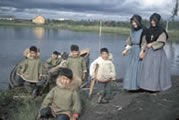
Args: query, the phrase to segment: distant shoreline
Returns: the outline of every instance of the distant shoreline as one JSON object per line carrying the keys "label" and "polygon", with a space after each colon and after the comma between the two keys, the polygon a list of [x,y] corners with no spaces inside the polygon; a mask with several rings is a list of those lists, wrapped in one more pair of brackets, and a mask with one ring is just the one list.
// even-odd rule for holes
{"label": "distant shoreline", "polygon": [[[50,24],[52,23],[48,24],[35,24],[31,22],[26,23],[26,22],[17,23],[10,21],[3,22],[5,21],[0,21],[0,26],[6,26],[23,27],[42,27],[47,28],[62,29],[74,31],[85,32],[99,32],[99,26],[95,25],[88,26],[82,25],[72,25],[64,23],[59,23],[61,24],[56,23]],[[128,36],[130,31],[130,28],[126,27],[122,27],[118,26],[119,27],[106,26],[102,26],[102,33],[106,33],[117,34],[121,35]],[[173,29],[168,31],[169,37],[170,38],[169,41],[175,42],[179,42],[179,30]]]}

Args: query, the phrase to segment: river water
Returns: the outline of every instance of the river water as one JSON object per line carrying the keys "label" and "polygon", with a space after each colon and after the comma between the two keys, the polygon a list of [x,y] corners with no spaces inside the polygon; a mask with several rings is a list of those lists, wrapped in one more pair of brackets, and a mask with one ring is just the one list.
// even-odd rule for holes
{"label": "river water", "polygon": [[[103,47],[107,47],[112,54],[117,74],[117,78],[123,78],[125,73],[125,69],[127,57],[121,56],[121,52],[124,48],[125,42],[127,36],[116,35],[112,34],[103,34],[100,39],[98,33],[88,32],[77,32],[59,29],[44,28],[38,27],[18,27],[4,26],[0,26],[0,89],[4,89],[8,88],[8,77],[11,70],[14,65],[20,60],[24,58],[22,54],[24,50],[32,45],[35,45],[40,48],[41,58],[43,62],[49,57],[54,50],[61,52],[69,52],[71,44],[76,44],[80,46],[80,49],[89,48],[90,50],[90,63],[99,56],[99,48]],[[179,75],[179,44],[170,42],[165,46],[165,50],[170,63],[170,67],[172,75]]]}

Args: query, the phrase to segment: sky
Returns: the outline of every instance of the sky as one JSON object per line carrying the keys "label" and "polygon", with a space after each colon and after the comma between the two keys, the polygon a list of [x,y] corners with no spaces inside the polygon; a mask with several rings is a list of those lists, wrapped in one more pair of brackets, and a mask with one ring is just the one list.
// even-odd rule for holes
{"label": "sky", "polygon": [[[69,19],[82,20],[80,19],[101,20],[110,20],[125,21],[130,19],[133,14],[137,14],[141,15],[144,19],[149,19],[150,15],[155,12],[160,13],[163,19],[169,19],[172,13],[175,3],[176,0],[0,0],[0,16],[14,16],[17,18],[26,18],[30,19],[38,15],[42,15],[46,18],[53,19],[57,19],[62,18]],[[175,19],[179,19],[178,15]]]}

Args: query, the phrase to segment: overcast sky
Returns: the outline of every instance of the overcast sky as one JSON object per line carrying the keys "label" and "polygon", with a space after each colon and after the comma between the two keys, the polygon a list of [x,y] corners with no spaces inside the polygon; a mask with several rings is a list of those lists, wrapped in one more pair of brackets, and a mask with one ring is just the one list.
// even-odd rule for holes
{"label": "overcast sky", "polygon": [[161,15],[164,19],[168,19],[171,15],[173,9],[175,5],[175,0],[0,0],[0,16],[8,15],[12,15],[17,17],[18,18],[31,18],[37,15],[41,15],[47,18],[55,18],[76,19],[93,19],[112,20],[116,20],[120,21],[127,20],[134,14],[138,14],[142,16],[143,18],[148,19],[149,17],[153,12],[157,12],[161,14]]}

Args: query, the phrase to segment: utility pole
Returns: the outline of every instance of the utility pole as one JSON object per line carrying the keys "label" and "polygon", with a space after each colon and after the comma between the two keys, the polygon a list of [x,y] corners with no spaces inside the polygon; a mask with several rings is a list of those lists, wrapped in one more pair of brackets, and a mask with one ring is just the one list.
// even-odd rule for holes
{"label": "utility pole", "polygon": [[102,30],[102,20],[100,20],[99,35],[99,52],[101,48],[101,42]]}
{"label": "utility pole", "polygon": [[175,8],[173,9],[172,16],[171,17],[173,21],[175,20],[175,16],[179,15],[178,14],[178,6],[179,0],[176,0]]}
{"label": "utility pole", "polygon": [[173,21],[175,20],[175,16],[179,15],[178,14],[178,5],[179,7],[178,3],[179,5],[179,0],[176,0],[176,3],[174,8],[172,12],[172,16],[166,21],[166,30],[168,33],[168,26],[170,19]]}

